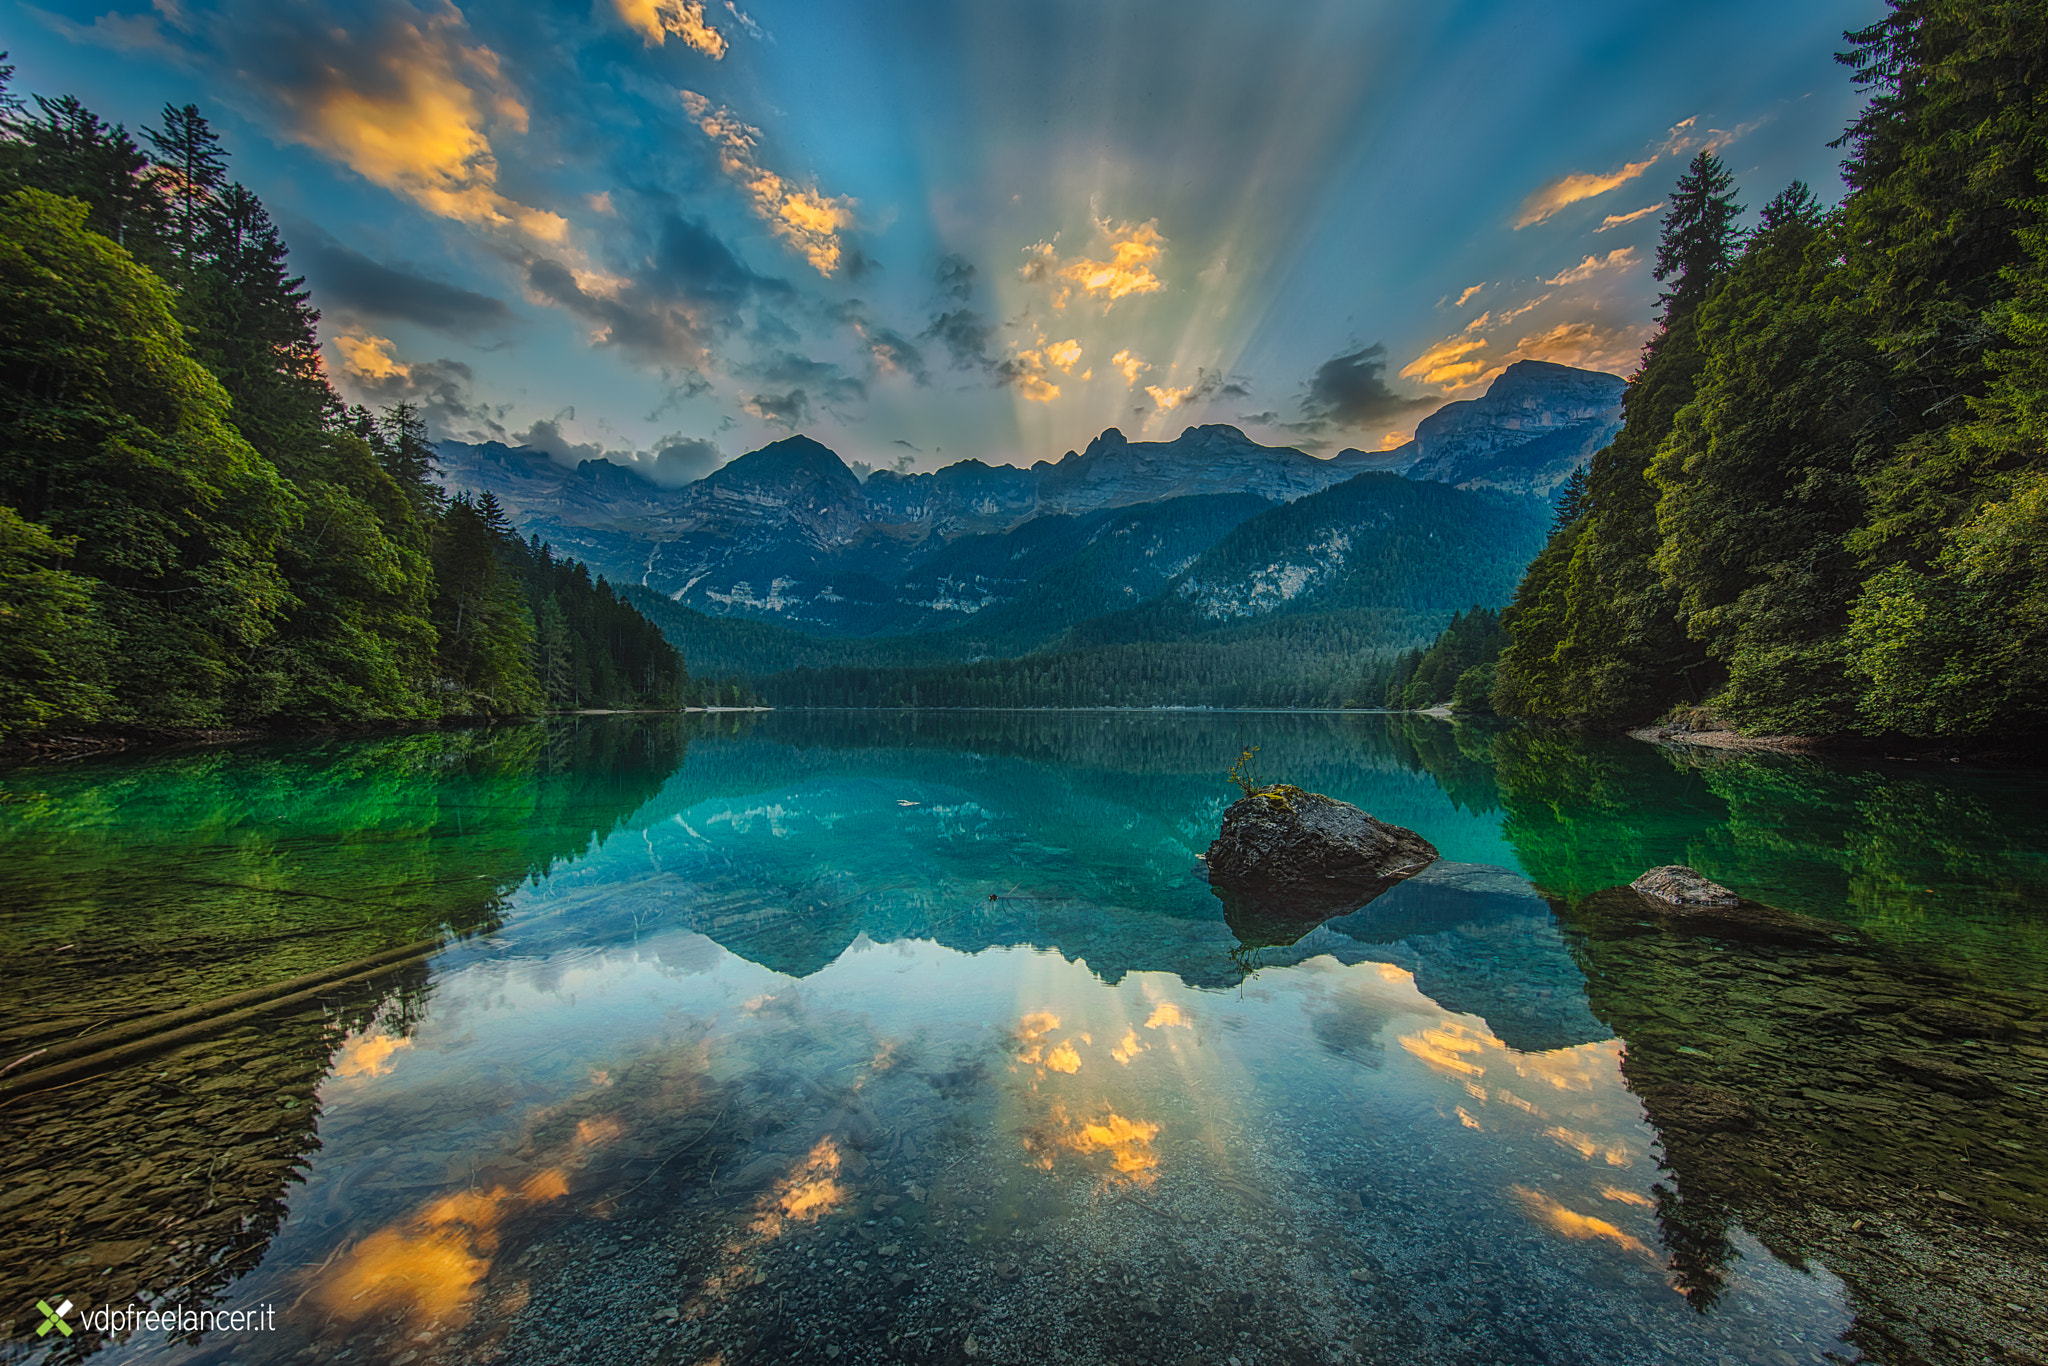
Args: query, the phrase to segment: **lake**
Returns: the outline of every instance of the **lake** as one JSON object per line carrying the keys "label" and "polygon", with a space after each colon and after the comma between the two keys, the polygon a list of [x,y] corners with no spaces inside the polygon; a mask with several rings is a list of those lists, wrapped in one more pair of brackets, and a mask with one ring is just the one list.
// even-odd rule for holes
{"label": "lake", "polygon": [[[14,768],[0,773],[1,1075],[0,1262],[13,1292],[7,1361],[531,1362],[1756,1363],[2048,1360],[2048,797],[2036,773],[1719,752],[1386,715],[791,712],[658,718],[598,717],[379,738],[265,743]],[[1325,921],[1247,920],[1211,892],[1199,861],[1235,793],[1225,774],[1250,745],[1263,777],[1331,794],[1426,836],[1444,859],[1366,905]],[[1647,867],[1685,862],[1748,898],[1741,918],[1665,916],[1625,889]]]}

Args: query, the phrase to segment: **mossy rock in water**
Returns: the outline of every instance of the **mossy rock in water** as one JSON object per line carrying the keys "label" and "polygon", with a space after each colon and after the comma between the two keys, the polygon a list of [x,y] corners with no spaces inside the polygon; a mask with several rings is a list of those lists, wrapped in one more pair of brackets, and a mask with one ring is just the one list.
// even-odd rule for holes
{"label": "mossy rock in water", "polygon": [[[1301,924],[1352,911],[1438,859],[1438,850],[1415,832],[1378,820],[1354,805],[1296,787],[1280,785],[1259,789],[1227,808],[1219,834],[1206,853],[1210,882],[1233,915],[1230,921],[1244,942],[1286,942],[1299,935]],[[1270,938],[1281,926],[1291,924],[1296,930],[1287,940]]]}

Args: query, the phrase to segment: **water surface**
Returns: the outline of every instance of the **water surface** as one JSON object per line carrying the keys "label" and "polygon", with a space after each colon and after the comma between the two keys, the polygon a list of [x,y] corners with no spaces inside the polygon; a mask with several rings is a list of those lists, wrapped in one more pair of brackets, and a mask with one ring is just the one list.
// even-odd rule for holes
{"label": "water surface", "polygon": [[[11,949],[0,1009],[5,1061],[144,1017],[311,973],[345,978],[98,1074],[0,1091],[0,1265],[19,1302],[275,1309],[270,1330],[34,1337],[39,1311],[12,1323],[12,1357],[114,1361],[503,1361],[1776,1362],[2042,1360],[2048,1160],[2043,1158],[2045,807],[2034,775],[1704,753],[1381,716],[791,713],[705,720],[606,718],[366,741],[277,744],[14,770],[0,777],[0,909]],[[1341,797],[1429,837],[1445,860],[1366,906],[1324,921],[1245,924],[1209,890],[1198,861],[1234,792],[1222,776],[1247,744],[1266,775]],[[1661,916],[1619,886],[1665,862],[1688,862],[1753,899],[1739,924]]]}

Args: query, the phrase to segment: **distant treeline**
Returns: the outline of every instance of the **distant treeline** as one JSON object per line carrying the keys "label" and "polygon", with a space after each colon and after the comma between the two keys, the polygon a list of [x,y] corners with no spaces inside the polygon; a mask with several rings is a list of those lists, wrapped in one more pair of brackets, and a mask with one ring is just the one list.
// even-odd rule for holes
{"label": "distant treeline", "polygon": [[693,696],[681,659],[652,625],[584,569],[516,536],[492,499],[448,501],[433,480],[433,452],[418,414],[402,404],[381,414],[345,408],[324,377],[310,296],[287,268],[287,247],[256,195],[226,178],[226,154],[195,106],[167,107],[141,143],[70,98],[19,100],[5,94],[12,67],[0,67],[0,736],[65,724],[181,727],[430,718],[588,706],[673,706]]}
{"label": "distant treeline", "polygon": [[2048,726],[2048,203],[2043,184],[2048,114],[2048,6],[2009,0],[1892,0],[1890,15],[1849,37],[1843,60],[1871,99],[1843,138],[1847,199],[1830,211],[1797,181],[1768,203],[1753,231],[1740,234],[1732,175],[1710,152],[1697,156],[1671,196],[1655,272],[1666,283],[1660,329],[1625,396],[1625,428],[1567,494],[1557,526],[1509,607],[1494,702],[1503,713],[1612,724],[1650,718],[1677,704],[1705,702],[1745,729],[1824,736],[1862,733],[1931,737],[2040,736]]}
{"label": "distant treeline", "polygon": [[826,667],[789,670],[761,680],[758,688],[769,703],[787,706],[914,707],[1094,707],[1098,706],[1323,707],[1378,705],[1360,700],[1360,681],[1383,656],[1386,641],[1414,630],[1408,613],[1351,610],[1255,620],[1183,640],[1145,640],[1037,653],[1016,658],[916,667]]}

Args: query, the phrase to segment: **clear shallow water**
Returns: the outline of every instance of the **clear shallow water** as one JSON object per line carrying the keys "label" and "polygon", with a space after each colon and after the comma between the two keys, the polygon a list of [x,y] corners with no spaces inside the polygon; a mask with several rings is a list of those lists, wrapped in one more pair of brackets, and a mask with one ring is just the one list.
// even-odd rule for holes
{"label": "clear shallow water", "polygon": [[[14,1355],[132,1360],[562,1361],[1752,1361],[2033,1359],[2042,1356],[2044,811],[2036,777],[1707,755],[1382,717],[823,714],[705,722],[602,721],[19,770],[0,777],[0,907],[12,947],[0,1029],[8,1060],[51,1041],[441,936],[434,953],[106,1074],[0,1100],[0,1241],[19,1300],[276,1307],[274,1331],[37,1342],[35,1313],[14,1324]],[[1241,744],[1258,744],[1264,773],[1353,801],[1431,838],[1446,861],[1352,915],[1287,929],[1230,924],[1197,864],[1233,792],[1221,778]],[[1672,923],[1607,890],[1669,861],[1686,861],[1774,909],[1738,926]]]}

